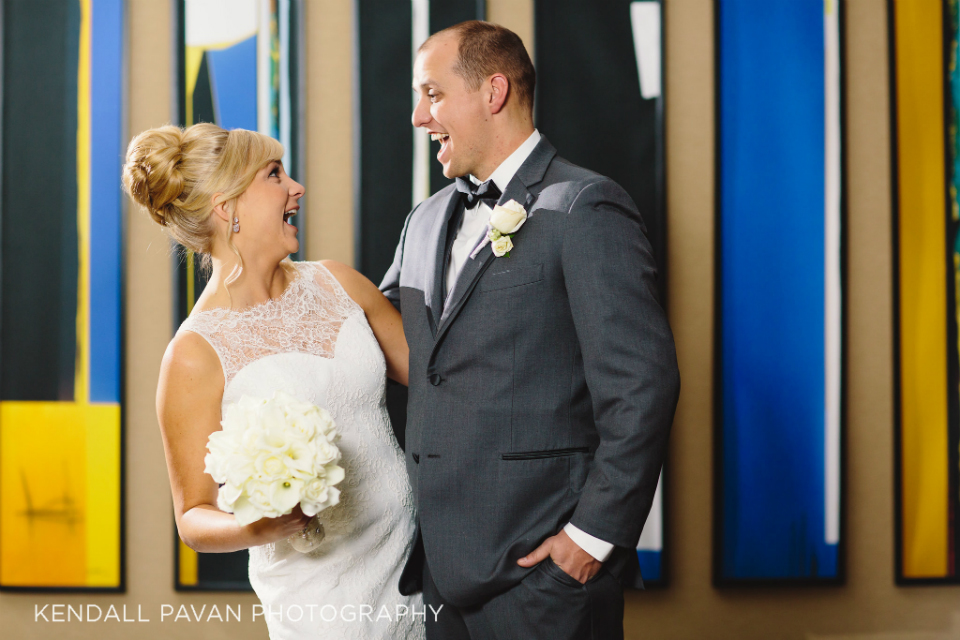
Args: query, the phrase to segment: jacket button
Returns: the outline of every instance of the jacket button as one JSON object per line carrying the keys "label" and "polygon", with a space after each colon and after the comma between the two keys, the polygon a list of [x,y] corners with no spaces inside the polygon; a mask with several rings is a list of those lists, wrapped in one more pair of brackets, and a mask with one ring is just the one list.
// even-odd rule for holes
{"label": "jacket button", "polygon": [[438,374],[434,373],[429,376],[429,381],[430,381],[432,385],[437,386],[441,385],[442,377]]}

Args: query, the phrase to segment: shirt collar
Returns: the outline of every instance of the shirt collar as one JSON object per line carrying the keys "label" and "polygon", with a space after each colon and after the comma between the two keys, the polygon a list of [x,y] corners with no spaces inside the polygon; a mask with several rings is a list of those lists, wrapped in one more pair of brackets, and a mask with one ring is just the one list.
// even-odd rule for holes
{"label": "shirt collar", "polygon": [[[508,158],[504,160],[492,174],[489,179],[503,192],[516,173],[529,156],[540,141],[541,137],[539,130],[535,129],[532,133]],[[478,185],[482,183],[472,175],[469,175],[469,180]]]}

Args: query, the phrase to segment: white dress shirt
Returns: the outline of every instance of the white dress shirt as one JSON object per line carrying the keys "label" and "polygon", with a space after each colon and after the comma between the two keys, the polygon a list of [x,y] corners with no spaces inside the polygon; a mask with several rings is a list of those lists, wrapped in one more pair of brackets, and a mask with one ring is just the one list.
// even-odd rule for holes
{"label": "white dress shirt", "polygon": [[[486,203],[478,200],[474,206],[465,210],[457,235],[453,243],[446,281],[446,291],[448,296],[452,292],[459,273],[473,249],[481,242],[487,230],[487,226],[492,210]],[[490,179],[504,193],[509,183],[542,138],[537,129],[491,174]],[[571,523],[567,523],[564,530],[575,543],[600,562],[606,561],[613,549],[613,545],[583,531]],[[468,178],[476,185],[482,184],[472,174]]]}

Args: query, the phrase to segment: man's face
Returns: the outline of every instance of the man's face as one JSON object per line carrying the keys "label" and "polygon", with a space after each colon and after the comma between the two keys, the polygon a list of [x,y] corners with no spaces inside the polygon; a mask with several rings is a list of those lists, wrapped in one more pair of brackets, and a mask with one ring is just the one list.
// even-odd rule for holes
{"label": "man's face", "polygon": [[454,69],[458,55],[458,40],[456,35],[447,35],[437,39],[426,49],[419,53],[415,62],[413,87],[416,95],[416,103],[412,116],[412,125],[428,130],[432,138],[441,142],[441,148],[437,156],[446,177],[453,178],[475,173],[476,167],[480,165],[485,154],[489,138],[486,128],[491,114],[485,107],[485,95],[484,86],[472,92]]}

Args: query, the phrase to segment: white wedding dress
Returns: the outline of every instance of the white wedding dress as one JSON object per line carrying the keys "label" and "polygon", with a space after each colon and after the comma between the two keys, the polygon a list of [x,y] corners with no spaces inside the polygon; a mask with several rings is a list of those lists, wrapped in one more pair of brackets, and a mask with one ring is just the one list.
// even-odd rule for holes
{"label": "white wedding dress", "polygon": [[340,484],[341,502],[319,514],[327,535],[318,548],[306,555],[294,550],[286,540],[250,548],[249,579],[262,604],[271,640],[299,640],[308,638],[401,640],[424,637],[424,607],[421,596],[405,597],[398,592],[398,581],[415,535],[414,507],[403,456],[393,434],[385,404],[386,367],[384,357],[362,309],[351,299],[330,272],[320,263],[294,263],[297,275],[280,297],[241,311],[221,309],[194,312],[179,328],[203,335],[219,356],[225,376],[223,407],[245,395],[269,399],[278,390],[327,409],[338,426],[345,478]]}

